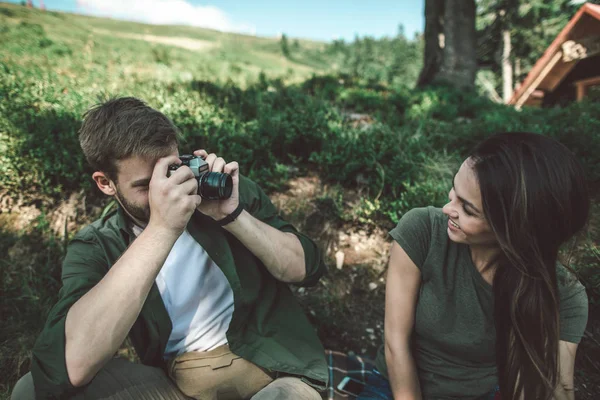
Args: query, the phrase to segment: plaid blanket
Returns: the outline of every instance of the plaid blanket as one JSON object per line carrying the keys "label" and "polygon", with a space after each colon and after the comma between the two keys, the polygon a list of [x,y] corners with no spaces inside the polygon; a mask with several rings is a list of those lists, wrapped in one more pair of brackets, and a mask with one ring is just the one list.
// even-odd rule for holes
{"label": "plaid blanket", "polygon": [[355,399],[359,393],[350,394],[341,392],[337,388],[341,381],[347,376],[361,382],[366,383],[367,378],[371,374],[374,367],[374,361],[357,355],[352,352],[348,354],[336,351],[326,350],[326,356],[328,364],[329,380],[328,386],[323,398],[329,400]]}
{"label": "plaid blanket", "polygon": [[[359,356],[352,352],[348,354],[336,351],[329,350],[325,350],[328,365],[329,381],[326,392],[322,395],[323,399],[330,400],[337,400],[354,399],[361,393],[356,393],[350,394],[339,391],[337,388],[341,381],[347,376],[365,384],[367,379],[372,373],[375,366],[373,360]],[[491,400],[502,400],[497,387],[494,392],[490,393],[487,398]]]}

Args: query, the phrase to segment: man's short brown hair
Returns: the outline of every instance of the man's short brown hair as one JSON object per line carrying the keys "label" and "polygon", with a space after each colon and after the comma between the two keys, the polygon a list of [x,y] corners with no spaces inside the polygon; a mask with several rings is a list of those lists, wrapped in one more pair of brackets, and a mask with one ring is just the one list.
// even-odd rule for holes
{"label": "man's short brown hair", "polygon": [[88,110],[83,117],[83,122],[79,132],[80,145],[88,162],[95,170],[104,172],[108,178],[116,182],[118,170],[116,162],[131,156],[138,156],[150,158],[159,158],[167,155],[177,147],[179,138],[179,131],[171,121],[162,113],[150,107],[143,101],[133,97],[112,98],[105,102],[97,104]]}

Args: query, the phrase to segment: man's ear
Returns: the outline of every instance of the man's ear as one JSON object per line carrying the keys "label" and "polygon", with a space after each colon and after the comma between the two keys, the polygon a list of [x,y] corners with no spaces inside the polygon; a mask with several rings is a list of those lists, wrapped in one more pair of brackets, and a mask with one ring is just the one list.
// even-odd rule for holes
{"label": "man's ear", "polygon": [[114,182],[107,177],[103,172],[97,171],[93,173],[92,177],[101,191],[107,195],[112,196],[116,195],[116,190]]}

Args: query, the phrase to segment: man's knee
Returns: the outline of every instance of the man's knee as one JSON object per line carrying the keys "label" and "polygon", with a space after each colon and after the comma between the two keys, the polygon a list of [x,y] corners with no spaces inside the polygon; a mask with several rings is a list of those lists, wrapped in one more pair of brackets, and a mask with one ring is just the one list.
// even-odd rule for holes
{"label": "man's knee", "polygon": [[35,392],[33,383],[33,379],[31,373],[28,373],[21,378],[20,378],[13,389],[11,396],[11,400],[35,400]]}
{"label": "man's knee", "polygon": [[306,400],[320,400],[322,397],[316,390],[298,378],[294,377],[286,377],[282,378],[278,378],[252,397],[252,400],[276,400],[283,399]]}

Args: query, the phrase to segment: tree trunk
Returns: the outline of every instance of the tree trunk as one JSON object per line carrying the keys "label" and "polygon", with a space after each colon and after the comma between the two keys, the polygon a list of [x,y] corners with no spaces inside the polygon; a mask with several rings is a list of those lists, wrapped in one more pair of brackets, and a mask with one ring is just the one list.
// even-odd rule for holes
{"label": "tree trunk", "polygon": [[460,88],[473,88],[477,69],[476,50],[476,34],[475,25],[476,9],[475,0],[426,0],[425,7],[425,46],[424,65],[418,80],[418,86],[423,86],[438,81],[447,83]]}
{"label": "tree trunk", "polygon": [[443,23],[444,17],[444,4],[445,0],[425,0],[425,32],[424,37],[425,41],[424,58],[424,62],[417,84],[419,86],[423,86],[432,82],[439,71],[443,57],[444,37]]}
{"label": "tree trunk", "polygon": [[477,70],[476,51],[476,34],[475,23],[476,11],[475,0],[445,0],[444,25],[445,46],[443,52],[443,60],[440,70],[435,79],[441,81],[448,83],[456,87],[463,88],[473,88]]}
{"label": "tree trunk", "polygon": [[511,61],[510,56],[512,50],[511,45],[511,38],[509,29],[502,32],[503,40],[502,65],[503,95],[503,103],[508,104],[513,94],[513,73]]}

